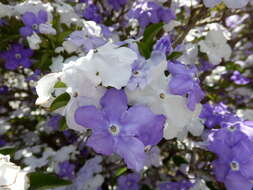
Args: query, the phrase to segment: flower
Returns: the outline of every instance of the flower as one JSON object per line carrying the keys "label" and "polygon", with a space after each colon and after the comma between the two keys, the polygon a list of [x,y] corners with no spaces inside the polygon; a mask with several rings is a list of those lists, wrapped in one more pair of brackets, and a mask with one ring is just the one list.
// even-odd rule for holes
{"label": "flower", "polygon": [[[235,190],[239,189],[250,190],[252,189],[253,185],[251,181],[253,178],[252,172],[253,164],[253,154],[252,143],[249,139],[244,139],[239,142],[234,146],[230,148],[223,152],[223,155],[218,157],[220,158],[213,162],[214,168],[214,170],[217,180],[225,183],[227,189],[230,190]],[[221,146],[223,145],[219,145],[219,147]],[[224,147],[223,150],[225,150]]]}
{"label": "flower", "polygon": [[161,64],[162,63],[153,67],[149,76],[150,78],[150,83],[143,89],[137,89],[133,91],[126,89],[130,104],[143,104],[149,106],[154,113],[158,114],[162,114],[166,116],[166,124],[164,130],[164,137],[167,139],[171,139],[176,137],[180,138],[184,138],[189,130],[192,134],[197,136],[201,134],[203,130],[203,126],[202,126],[198,117],[200,113],[201,109],[201,105],[197,103],[196,109],[193,111],[189,110],[186,105],[186,98],[181,96],[169,94],[167,86],[168,86],[168,78],[163,74],[166,69],[166,64]]}
{"label": "flower", "polygon": [[40,32],[39,31],[39,25],[47,22],[48,18],[47,12],[43,10],[39,10],[37,17],[34,13],[30,12],[23,13],[22,20],[25,25],[25,26],[20,28],[20,34],[25,37],[30,36],[35,32],[36,33]]}
{"label": "flower", "polygon": [[22,171],[20,167],[10,162],[10,158],[9,156],[5,156],[0,154],[0,188],[14,190],[20,189],[18,190],[24,190],[28,189],[29,185],[28,183],[28,179],[26,175],[26,172]]}
{"label": "flower", "polygon": [[134,51],[129,48],[125,47],[119,47],[109,42],[108,43],[100,47],[92,53],[92,58],[90,59],[90,63],[93,67],[101,81],[103,85],[103,86],[108,87],[110,86],[119,89],[127,85],[128,82],[131,76],[132,70],[132,66],[133,62],[137,59],[137,55]]}
{"label": "flower", "polygon": [[182,180],[178,182],[163,182],[160,184],[159,185],[159,190],[188,190],[194,185],[190,182],[185,180]]}
{"label": "flower", "polygon": [[226,39],[224,36],[223,32],[220,30],[214,31],[216,30],[212,30],[210,31],[209,31],[205,39],[205,40],[200,41],[199,46],[200,44],[200,51],[206,53],[208,56],[210,63],[216,65],[220,63],[222,58],[223,58],[226,60],[228,60],[230,58],[232,51],[230,46],[226,43]]}
{"label": "flower", "polygon": [[103,19],[99,12],[100,11],[98,6],[97,6],[94,4],[89,4],[85,9],[83,13],[83,16],[85,19],[95,21],[97,23],[101,23]]}
{"label": "flower", "polygon": [[134,3],[133,7],[128,13],[128,17],[130,18],[134,18],[138,20],[141,28],[144,28],[149,25],[147,24],[153,23],[157,23],[163,21],[163,22],[168,23],[173,19],[175,18],[175,16],[173,12],[169,8],[165,8],[154,2],[150,1],[146,1],[138,2]]}
{"label": "flower", "polygon": [[248,4],[249,0],[239,0],[241,1],[235,0],[204,0],[204,2],[205,6],[213,8],[211,7],[215,7],[215,6],[223,1],[229,9],[230,8],[242,8],[247,5],[247,2]]}
{"label": "flower", "polygon": [[187,105],[189,109],[193,111],[195,109],[195,105],[200,102],[203,98],[204,97],[204,93],[200,87],[199,81],[197,77],[197,70],[195,66],[193,66],[189,67],[178,62],[172,63],[174,62],[169,62],[168,65],[168,69],[170,72],[172,76],[169,82],[169,89],[172,94],[180,95],[182,96],[187,94],[188,96],[188,101]]}
{"label": "flower", "polygon": [[59,171],[57,172],[59,177],[63,178],[72,179],[74,178],[75,170],[74,172],[75,166],[75,165],[70,163],[67,161],[62,161],[64,162],[60,162],[58,165]]}
{"label": "flower", "polygon": [[235,84],[240,85],[244,85],[250,83],[250,79],[247,78],[242,75],[241,74],[239,71],[234,71],[232,76],[229,78],[234,81]]}
{"label": "flower", "polygon": [[124,175],[120,176],[118,179],[118,183],[117,183],[118,185],[117,190],[139,190],[139,185],[138,183],[140,179],[140,175],[135,173],[130,173],[132,174]]}
{"label": "flower", "polygon": [[[165,119],[162,115],[154,115],[148,107],[140,105],[135,105],[128,109],[128,103],[126,94],[123,90],[109,89],[100,100],[101,110],[98,109],[94,106],[83,106],[77,109],[75,116],[76,122],[80,125],[92,129],[92,136],[87,140],[87,145],[93,148],[96,152],[107,155],[111,155],[112,153],[116,153],[123,157],[128,167],[139,171],[143,168],[146,157],[144,152],[145,144],[151,144],[158,143],[162,137],[162,130]],[[158,130],[157,134],[151,132],[154,130]],[[145,127],[148,132],[145,132]]]}
{"label": "flower", "polygon": [[23,45],[19,44],[12,44],[9,50],[6,51],[0,54],[0,57],[5,60],[5,68],[10,70],[14,70],[21,66],[25,68],[27,68],[31,66],[32,64],[31,60],[29,58],[33,55],[33,51],[30,49],[25,49]]}

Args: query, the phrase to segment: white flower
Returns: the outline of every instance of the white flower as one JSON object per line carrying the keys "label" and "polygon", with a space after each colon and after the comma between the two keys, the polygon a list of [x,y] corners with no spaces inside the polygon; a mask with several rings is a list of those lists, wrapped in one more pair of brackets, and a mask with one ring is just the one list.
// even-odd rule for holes
{"label": "white flower", "polygon": [[21,168],[10,162],[10,158],[9,156],[5,156],[0,154],[0,189],[19,190],[24,190],[28,189],[29,185],[28,183],[28,179],[26,175],[27,173],[21,170]]}
{"label": "white flower", "polygon": [[134,91],[126,90],[129,100],[129,104],[143,104],[147,105],[157,114],[164,114],[167,119],[164,131],[164,138],[169,139],[176,137],[180,138],[184,138],[188,130],[196,134],[202,134],[202,128],[201,131],[198,131],[201,128],[196,129],[198,132],[197,132],[192,129],[192,124],[197,120],[198,122],[198,117],[200,110],[200,105],[198,105],[194,112],[190,111],[187,106],[187,100],[185,97],[169,94],[168,93],[168,77],[162,74],[166,68],[166,64],[161,62],[158,66],[154,67],[151,76],[150,75],[152,82],[143,89],[139,89]]}
{"label": "white flower", "polygon": [[129,48],[125,47],[119,47],[111,43],[108,43],[103,46],[102,46],[96,50],[98,51],[92,55],[91,61],[93,64],[98,75],[100,76],[103,86],[108,87],[110,86],[119,89],[127,85],[132,73],[132,68],[131,66],[133,62],[137,59],[137,55],[134,51]]}
{"label": "white flower", "polygon": [[[248,4],[249,0],[223,0],[223,1],[229,9],[230,8],[242,8],[246,6]],[[212,8],[216,6],[217,4],[222,2],[222,0],[204,0],[204,2],[205,6],[210,7]]]}
{"label": "white flower", "polygon": [[51,24],[45,24],[43,23],[39,25],[39,29],[40,33],[45,34],[50,34],[55,35],[56,34],[56,30],[53,28]]}
{"label": "white flower", "polygon": [[205,39],[206,40],[203,40],[199,43],[200,47],[200,51],[206,53],[208,56],[209,60],[211,63],[216,65],[220,63],[222,58],[223,58],[227,61],[230,57],[232,52],[231,48],[227,43],[222,31],[218,30],[217,31],[211,30],[213,31],[209,31]]}
{"label": "white flower", "polygon": [[7,5],[0,3],[0,18],[7,16],[10,17],[14,14],[14,8],[12,6],[8,5]]}
{"label": "white flower", "polygon": [[36,104],[39,105],[46,105],[53,99],[52,94],[54,91],[55,90],[54,87],[56,83],[59,79],[60,75],[59,73],[52,73],[48,74],[43,77],[38,81],[36,86],[36,90],[38,97],[36,101]]}
{"label": "white flower", "polygon": [[61,1],[62,0],[58,0],[57,2],[52,5],[55,7],[56,7],[56,12],[60,14],[60,22],[65,24],[69,26],[73,23],[74,23],[80,26],[82,24],[81,21],[82,20],[75,12],[74,8],[70,5]]}
{"label": "white flower", "polygon": [[26,12],[32,12],[37,15],[40,10],[45,10],[48,14],[48,19],[47,23],[49,23],[51,22],[53,18],[52,13],[51,13],[54,9],[51,4],[52,3],[43,3],[39,0],[27,0],[21,3],[16,4],[14,8],[17,13],[21,15],[22,15]]}
{"label": "white flower", "polygon": [[38,33],[32,32],[34,33],[30,36],[27,36],[28,43],[30,48],[34,50],[36,50],[40,48],[39,44],[42,42],[40,38],[37,34]]}

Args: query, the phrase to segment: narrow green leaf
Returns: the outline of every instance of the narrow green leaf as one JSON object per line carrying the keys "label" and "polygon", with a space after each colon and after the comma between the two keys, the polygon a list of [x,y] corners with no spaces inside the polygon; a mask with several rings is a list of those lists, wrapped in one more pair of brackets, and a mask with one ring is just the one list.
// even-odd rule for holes
{"label": "narrow green leaf", "polygon": [[68,103],[70,99],[70,95],[68,93],[64,93],[62,94],[56,98],[53,102],[50,107],[50,110],[53,111],[66,105],[68,104],[66,103]]}
{"label": "narrow green leaf", "polygon": [[69,185],[71,184],[71,182],[67,180],[62,179],[51,173],[47,173],[35,172],[34,173],[30,173],[28,176],[30,180],[30,190],[44,190],[46,189],[59,187]]}
{"label": "narrow green leaf", "polygon": [[146,29],[145,29],[142,41],[138,43],[138,45],[140,52],[146,59],[150,58],[152,50],[154,44],[156,39],[155,38],[157,35],[161,30],[164,24],[161,22],[159,23],[149,25]]}
{"label": "narrow green leaf", "polygon": [[167,57],[168,60],[171,60],[179,58],[183,53],[181,52],[175,52],[177,51],[173,52],[168,56]]}
{"label": "narrow green leaf", "polygon": [[62,131],[68,128],[68,126],[66,122],[66,118],[64,116],[60,121],[60,130]]}
{"label": "narrow green leaf", "polygon": [[125,173],[128,169],[125,167],[121,168],[120,168],[116,171],[114,176],[117,177]]}

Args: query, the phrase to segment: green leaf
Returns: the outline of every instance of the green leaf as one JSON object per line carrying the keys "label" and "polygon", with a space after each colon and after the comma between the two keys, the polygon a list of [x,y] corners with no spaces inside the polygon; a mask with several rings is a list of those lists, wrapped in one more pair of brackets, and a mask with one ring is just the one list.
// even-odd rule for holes
{"label": "green leaf", "polygon": [[120,168],[116,171],[114,176],[116,177],[120,176],[125,173],[128,169],[127,167],[122,167],[124,168]]}
{"label": "green leaf", "polygon": [[67,87],[66,84],[60,81],[58,81],[54,86],[54,88],[66,88]]}
{"label": "green leaf", "polygon": [[68,93],[64,93],[62,94],[56,98],[53,102],[50,107],[50,111],[53,111],[66,105],[68,104],[66,103],[68,103],[70,99],[70,95]]}
{"label": "green leaf", "polygon": [[138,43],[138,46],[141,53],[144,57],[148,59],[150,57],[154,43],[155,43],[155,38],[157,35],[161,30],[164,24],[161,22],[159,23],[149,25],[146,29],[145,29],[142,41]]}
{"label": "green leaf", "polygon": [[0,150],[0,154],[7,155],[13,155],[16,151],[16,149],[14,148],[8,147],[6,148],[1,148]]}
{"label": "green leaf", "polygon": [[59,187],[69,185],[71,184],[71,182],[67,180],[62,179],[51,173],[47,173],[36,172],[28,174],[30,181],[30,190],[44,190],[46,189]]}
{"label": "green leaf", "polygon": [[177,51],[173,52],[168,56],[167,57],[168,60],[171,60],[179,58],[183,53],[181,52],[175,52]]}
{"label": "green leaf", "polygon": [[60,121],[60,130],[62,130],[62,131],[68,128],[68,126],[66,122],[66,118],[64,116]]}

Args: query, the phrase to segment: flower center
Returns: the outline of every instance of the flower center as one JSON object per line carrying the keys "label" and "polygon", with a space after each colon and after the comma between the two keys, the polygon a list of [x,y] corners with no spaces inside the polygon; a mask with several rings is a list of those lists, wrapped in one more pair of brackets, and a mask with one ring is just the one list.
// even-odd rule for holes
{"label": "flower center", "polygon": [[33,24],[32,27],[35,31],[36,30],[38,29],[38,25],[37,24]]}
{"label": "flower center", "polygon": [[21,54],[20,53],[16,53],[15,56],[16,59],[20,59],[21,58]]}
{"label": "flower center", "polygon": [[109,128],[109,132],[113,135],[118,135],[120,131],[120,128],[116,125],[111,125]]}
{"label": "flower center", "polygon": [[161,99],[165,99],[165,94],[164,93],[160,93],[160,95],[159,95]]}
{"label": "flower center", "polygon": [[230,164],[230,168],[234,171],[238,171],[240,168],[239,163],[236,161],[232,161]]}
{"label": "flower center", "polygon": [[234,132],[236,129],[237,128],[233,125],[232,125],[228,127],[228,129],[230,132]]}

